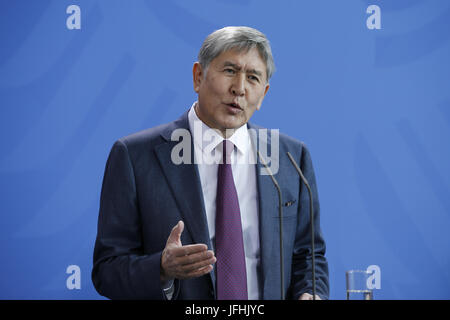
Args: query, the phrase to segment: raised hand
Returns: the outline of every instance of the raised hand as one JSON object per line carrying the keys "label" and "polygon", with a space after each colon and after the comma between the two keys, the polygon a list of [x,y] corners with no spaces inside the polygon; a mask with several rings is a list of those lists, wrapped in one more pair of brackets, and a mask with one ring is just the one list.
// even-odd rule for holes
{"label": "raised hand", "polygon": [[208,250],[207,245],[203,244],[195,244],[183,246],[181,242],[181,235],[184,229],[184,222],[180,220],[172,230],[169,236],[162,254],[161,263],[161,272],[160,270],[161,281],[166,281],[174,279],[186,279],[198,277],[205,275],[213,270],[213,265],[216,261],[213,250]]}

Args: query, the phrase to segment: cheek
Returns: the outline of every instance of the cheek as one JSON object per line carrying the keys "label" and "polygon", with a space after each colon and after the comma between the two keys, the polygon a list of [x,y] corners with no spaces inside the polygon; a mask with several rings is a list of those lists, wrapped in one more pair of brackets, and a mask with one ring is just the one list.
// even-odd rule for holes
{"label": "cheek", "polygon": [[207,80],[208,88],[208,90],[210,94],[214,94],[218,95],[219,94],[223,94],[227,89],[227,84],[225,80],[221,77],[211,76],[212,77]]}
{"label": "cheek", "polygon": [[252,109],[256,110],[259,109],[262,102],[264,98],[264,91],[260,90],[257,91],[259,92],[257,92],[249,98],[249,105],[253,106],[252,107]]}

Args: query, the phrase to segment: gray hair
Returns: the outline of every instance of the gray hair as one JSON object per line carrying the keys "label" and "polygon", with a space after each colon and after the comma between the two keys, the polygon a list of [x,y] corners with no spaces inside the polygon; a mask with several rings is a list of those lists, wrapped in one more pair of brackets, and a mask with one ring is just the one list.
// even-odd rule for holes
{"label": "gray hair", "polygon": [[256,47],[266,65],[267,81],[268,82],[275,70],[275,66],[269,41],[263,33],[253,28],[242,26],[236,27],[230,26],[215,31],[208,36],[204,41],[198,55],[198,60],[201,66],[206,70],[209,66],[210,62],[222,53],[229,50],[235,49],[239,51],[247,51]]}

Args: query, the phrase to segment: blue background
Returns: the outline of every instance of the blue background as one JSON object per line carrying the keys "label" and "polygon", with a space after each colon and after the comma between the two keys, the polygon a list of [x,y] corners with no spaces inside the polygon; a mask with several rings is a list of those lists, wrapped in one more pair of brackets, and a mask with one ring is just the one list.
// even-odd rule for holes
{"label": "blue background", "polygon": [[[197,99],[192,87],[192,67],[203,39],[212,31],[227,25],[248,25],[262,30],[271,41],[277,70],[271,81],[271,87],[260,111],[255,113],[252,122],[281,131],[306,142],[310,149],[315,166],[321,203],[322,226],[327,243],[332,299],[345,299],[345,271],[375,264],[381,267],[381,288],[374,293],[374,299],[450,299],[450,2],[445,0],[262,1],[258,0],[146,1],[87,1],[14,1],[0,0],[0,203],[1,225],[0,299],[98,299],[90,278],[102,178],[108,153],[115,140],[122,136],[178,118]],[[81,267],[81,290],[66,289],[66,267],[73,264]],[[375,3],[381,7],[381,31],[366,28],[367,7]],[[75,3],[81,7],[81,30],[68,30],[66,7]]]}

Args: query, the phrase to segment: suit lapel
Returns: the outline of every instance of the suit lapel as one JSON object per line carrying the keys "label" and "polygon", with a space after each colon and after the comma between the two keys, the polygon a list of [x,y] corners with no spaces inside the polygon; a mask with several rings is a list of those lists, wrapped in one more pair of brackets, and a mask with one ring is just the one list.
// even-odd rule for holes
{"label": "suit lapel", "polygon": [[[197,167],[194,163],[194,150],[192,138],[189,130],[188,115],[187,111],[180,119],[174,122],[161,134],[166,141],[155,148],[155,152],[163,172],[172,191],[173,196],[179,209],[186,228],[194,243],[205,243],[211,251],[212,249],[207,223],[202,190]],[[175,164],[172,160],[171,155],[173,149],[180,141],[171,141],[172,132],[177,129],[181,129],[188,134],[191,154],[190,155],[191,161],[188,163]],[[213,286],[215,288],[215,277],[213,272],[210,273]]]}
{"label": "suit lapel", "polygon": [[[273,218],[277,216],[278,208],[278,196],[277,191],[266,169],[256,153],[257,165],[255,166],[259,203],[259,211],[260,225],[259,223],[260,239],[261,269],[262,289],[262,299],[279,299],[278,291],[274,287],[274,283],[279,283],[279,268],[275,268],[279,265],[279,261],[274,257],[279,257],[277,250],[279,251],[279,244],[277,220]],[[252,140],[252,144],[254,151],[259,150],[271,150],[270,138],[268,135],[267,139],[259,139],[258,132],[259,127],[249,124],[249,132]],[[269,160],[262,155],[264,161],[267,165]],[[262,144],[267,144],[266,149],[261,148]]]}
{"label": "suit lapel", "polygon": [[186,112],[180,119],[176,121],[161,134],[167,142],[159,145],[155,149],[156,155],[159,161],[161,167],[173,193],[176,202],[179,207],[187,229],[195,243],[206,243],[210,248],[210,242],[203,197],[198,171],[193,159],[194,157],[192,139],[190,140],[191,159],[190,163],[175,164],[170,157],[173,149],[180,141],[170,141],[173,130],[180,129],[187,130],[184,132],[190,132]]}

